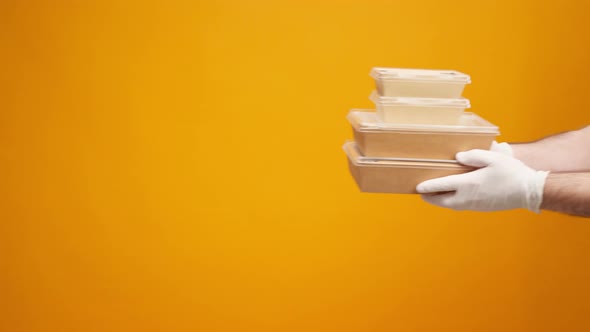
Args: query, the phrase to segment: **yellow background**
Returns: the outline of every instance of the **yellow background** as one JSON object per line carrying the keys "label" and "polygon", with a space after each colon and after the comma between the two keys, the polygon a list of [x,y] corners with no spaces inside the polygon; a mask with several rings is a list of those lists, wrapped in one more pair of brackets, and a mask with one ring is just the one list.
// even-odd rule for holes
{"label": "yellow background", "polygon": [[588,124],[590,80],[590,7],[585,0],[537,1],[375,1],[114,1],[5,1],[0,6],[0,179],[0,331],[581,331],[590,329],[590,221],[547,212],[538,215],[525,211],[489,213],[457,212],[426,205],[417,196],[360,194],[348,172],[341,144],[352,135],[345,116],[352,107],[371,108],[368,96],[374,85],[368,74],[372,66],[456,69],[471,74],[473,82],[465,91],[473,106],[472,110],[500,127],[503,141],[525,141]]}

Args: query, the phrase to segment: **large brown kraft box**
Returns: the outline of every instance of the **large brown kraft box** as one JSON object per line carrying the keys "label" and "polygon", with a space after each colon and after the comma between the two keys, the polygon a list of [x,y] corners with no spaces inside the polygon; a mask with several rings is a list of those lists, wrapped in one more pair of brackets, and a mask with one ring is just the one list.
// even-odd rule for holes
{"label": "large brown kraft box", "polygon": [[454,161],[433,161],[392,158],[375,158],[365,157],[361,155],[355,142],[351,141],[344,144],[343,149],[347,153],[349,169],[361,192],[384,193],[415,194],[417,193],[415,189],[418,184],[426,180],[450,175],[466,173],[474,169],[473,168],[461,165]]}
{"label": "large brown kraft box", "polygon": [[374,110],[364,110],[352,109],[347,117],[353,129],[354,138],[362,155],[369,157],[385,157],[431,159],[454,160],[457,152],[475,149],[483,149],[488,150],[495,138],[500,134],[497,127],[473,113],[466,112],[460,115],[455,123],[444,125],[429,125],[421,123],[409,124],[396,124],[380,122]]}

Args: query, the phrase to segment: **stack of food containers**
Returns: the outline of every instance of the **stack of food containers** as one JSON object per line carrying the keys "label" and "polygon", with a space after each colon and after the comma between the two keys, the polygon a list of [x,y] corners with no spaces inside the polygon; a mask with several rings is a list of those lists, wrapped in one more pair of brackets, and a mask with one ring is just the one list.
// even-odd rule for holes
{"label": "stack of food containers", "polygon": [[461,97],[464,87],[471,83],[470,76],[456,71],[385,68],[373,68],[370,75],[375,79],[376,87],[370,98],[376,104],[376,110],[351,110],[347,117],[352,127],[355,140],[345,143],[344,149],[348,157],[350,171],[362,192],[416,193],[415,188],[417,184],[428,179],[471,171],[473,169],[458,163],[454,160],[456,152],[474,149],[488,149],[499,132],[497,127],[475,114],[464,110],[471,107],[469,100]]}

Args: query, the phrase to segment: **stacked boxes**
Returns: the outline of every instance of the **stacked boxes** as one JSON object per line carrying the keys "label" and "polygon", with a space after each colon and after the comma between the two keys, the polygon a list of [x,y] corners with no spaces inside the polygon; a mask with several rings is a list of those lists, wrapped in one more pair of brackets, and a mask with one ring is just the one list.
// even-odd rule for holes
{"label": "stacked boxes", "polygon": [[352,127],[355,140],[345,143],[344,149],[348,157],[349,169],[362,192],[407,193],[414,193],[417,184],[428,179],[471,171],[473,169],[457,163],[454,159],[456,152],[474,149],[488,149],[499,133],[498,128],[476,114],[464,111],[471,106],[469,100],[461,97],[465,85],[470,83],[470,76],[454,71],[383,68],[373,68],[371,75],[375,80],[377,90],[369,97],[376,104],[376,110],[351,110],[347,117]]}

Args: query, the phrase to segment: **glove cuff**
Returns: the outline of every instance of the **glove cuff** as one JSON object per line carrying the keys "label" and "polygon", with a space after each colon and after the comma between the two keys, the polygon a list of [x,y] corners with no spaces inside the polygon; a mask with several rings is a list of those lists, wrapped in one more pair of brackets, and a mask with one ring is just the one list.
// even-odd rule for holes
{"label": "glove cuff", "polygon": [[529,183],[528,193],[529,193],[527,208],[531,211],[536,213],[540,213],[540,208],[542,201],[545,182],[548,175],[550,171],[535,171]]}

